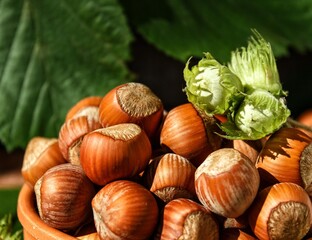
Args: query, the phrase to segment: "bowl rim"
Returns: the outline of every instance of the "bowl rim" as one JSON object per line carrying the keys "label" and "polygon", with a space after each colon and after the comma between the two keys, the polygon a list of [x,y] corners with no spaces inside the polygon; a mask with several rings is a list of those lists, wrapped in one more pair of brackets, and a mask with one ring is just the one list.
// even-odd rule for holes
{"label": "bowl rim", "polygon": [[26,231],[32,236],[36,239],[55,240],[63,239],[70,240],[77,240],[77,238],[69,235],[56,229],[49,226],[41,220],[38,214],[37,209],[35,205],[35,194],[32,186],[26,183],[25,182],[22,186],[18,196],[17,209],[17,215],[20,222],[23,227],[24,231]]}

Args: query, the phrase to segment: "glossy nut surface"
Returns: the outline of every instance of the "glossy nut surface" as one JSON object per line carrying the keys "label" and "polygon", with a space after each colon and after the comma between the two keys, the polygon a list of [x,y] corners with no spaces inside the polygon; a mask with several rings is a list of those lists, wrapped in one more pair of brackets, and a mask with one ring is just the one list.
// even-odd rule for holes
{"label": "glossy nut surface", "polygon": [[206,210],[202,205],[192,200],[183,198],[179,198],[173,200],[166,204],[163,211],[162,220],[160,223],[160,227],[158,230],[159,239],[165,240],[178,239],[219,239],[219,227],[217,221],[210,211]]}
{"label": "glossy nut surface", "polygon": [[64,122],[59,131],[58,141],[60,150],[64,158],[69,162],[73,164],[80,165],[80,146],[83,138],[86,134],[102,127],[99,121],[98,116],[98,112],[88,115],[77,116],[68,120]]}
{"label": "glossy nut surface", "polygon": [[152,151],[151,144],[146,134],[138,125],[131,123],[124,123],[96,130],[87,134],[83,139],[80,149],[80,157],[81,165],[88,177],[95,183],[103,186],[109,182],[117,179],[133,177],[143,171],[147,165],[151,157]]}
{"label": "glossy nut surface", "polygon": [[75,240],[76,238],[72,236],[54,228],[48,225],[39,217],[37,207],[35,201],[35,194],[33,188],[28,184],[24,184],[22,187],[18,197],[17,212],[18,218],[20,222],[23,227],[24,239],[27,240],[32,240],[36,239],[41,240],[61,240],[59,239],[68,240]]}
{"label": "glossy nut surface", "polygon": [[257,240],[257,238],[249,233],[243,231],[243,230],[236,228],[230,228],[222,230],[221,236],[221,240]]}
{"label": "glossy nut surface", "polygon": [[98,110],[102,97],[98,96],[89,96],[80,100],[73,106],[68,110],[65,119],[65,121],[67,121],[72,118],[79,116],[84,116],[96,113],[98,114]]}
{"label": "glossy nut surface", "polygon": [[122,180],[118,180],[107,184],[96,194],[92,201],[93,212],[94,216],[95,225],[98,233],[102,239],[110,240],[111,239],[125,239],[142,240],[149,239],[155,229],[158,219],[158,211],[159,211],[157,203],[152,193],[141,185],[132,181]]}
{"label": "glossy nut surface", "polygon": [[[271,185],[280,182],[293,182],[307,189],[312,189],[312,139],[299,129],[293,128],[282,128],[274,133],[267,141],[259,155],[256,166],[264,183]],[[312,190],[308,190],[310,191],[312,196]]]}
{"label": "glossy nut surface", "polygon": [[277,183],[260,191],[249,210],[249,224],[256,236],[260,239],[302,239],[310,229],[312,221],[312,210],[311,201],[308,195],[303,188],[296,184],[292,183]]}
{"label": "glossy nut surface", "polygon": [[237,217],[243,214],[251,204],[255,197],[258,191],[260,180],[259,174],[254,164],[242,153],[232,148],[222,148],[211,153],[197,169],[195,173],[195,187],[198,198],[202,204],[215,213],[225,217]]}
{"label": "glossy nut surface", "polygon": [[21,173],[25,181],[29,183],[32,186],[34,186],[37,180],[49,169],[54,166],[68,162],[64,158],[59,148],[58,139],[54,138],[38,137],[34,137],[28,142],[23,159],[23,163]]}
{"label": "glossy nut surface", "polygon": [[100,121],[103,127],[111,126],[122,123],[134,123],[140,126],[146,133],[151,140],[156,134],[161,123],[163,115],[163,104],[160,98],[153,93],[150,88],[143,84],[136,82],[130,82],[118,86],[109,91],[103,98],[99,107],[99,115]]}
{"label": "glossy nut surface", "polygon": [[214,133],[218,129],[213,118],[211,118],[205,122],[205,121],[196,110],[191,103],[187,103],[177,106],[169,111],[164,121],[160,136],[160,142],[162,146],[168,148],[173,152],[186,158],[193,163],[194,167],[198,167],[208,154],[221,147],[221,137],[220,137]]}
{"label": "glossy nut surface", "polygon": [[155,158],[154,158],[147,167],[144,172],[143,176],[143,180],[148,188],[161,199],[165,202],[168,202],[176,198],[186,198],[195,199],[196,195],[194,182],[194,178],[196,169],[194,165],[189,161],[185,158],[179,155],[172,153],[168,153]]}
{"label": "glossy nut surface", "polygon": [[262,142],[261,144],[260,140],[244,140],[237,139],[233,140],[229,140],[225,143],[225,147],[230,147],[235,149],[238,150],[244,154],[245,154],[255,165],[258,158],[260,152],[262,148]]}
{"label": "glossy nut surface", "polygon": [[71,163],[65,163],[51,168],[37,181],[34,188],[35,192],[37,205],[40,218],[47,224],[50,226],[60,230],[67,231],[73,230],[79,227],[83,223],[87,222],[91,215],[91,201],[96,192],[93,184],[86,176],[80,166],[69,164]]}

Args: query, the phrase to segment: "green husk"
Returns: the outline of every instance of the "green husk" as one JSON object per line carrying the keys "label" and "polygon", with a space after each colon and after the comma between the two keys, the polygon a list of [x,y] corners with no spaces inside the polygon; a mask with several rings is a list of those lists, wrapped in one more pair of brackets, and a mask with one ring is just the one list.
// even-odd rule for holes
{"label": "green husk", "polygon": [[205,57],[198,62],[198,64],[189,69],[190,60],[187,61],[184,71],[184,78],[186,82],[186,86],[185,91],[188,99],[195,107],[209,116],[219,114],[226,116],[227,121],[220,123],[219,127],[225,133],[220,135],[228,139],[232,139],[255,140],[260,139],[276,131],[285,124],[291,113],[287,107],[285,98],[288,93],[282,89],[273,52],[269,43],[255,30],[253,30],[254,35],[249,40],[247,48],[243,47],[232,53],[232,58],[228,66],[220,64],[210,53],[205,53]]}
{"label": "green husk", "polygon": [[256,140],[264,137],[278,130],[287,120],[290,115],[290,111],[287,107],[285,103],[284,98],[277,98],[269,92],[261,89],[256,89],[247,94],[243,101],[237,110],[230,115],[227,122],[224,123],[219,127],[227,134],[223,136],[229,139],[233,139]]}
{"label": "green husk", "polygon": [[250,40],[248,44],[247,48],[243,47],[232,52],[231,56],[231,60],[228,65],[229,69],[239,77],[247,91],[254,89],[262,89],[268,91],[277,97],[282,96],[286,96],[287,94],[282,88],[280,81],[275,58],[270,43],[266,41],[257,31],[253,30],[255,36],[251,36]]}
{"label": "green husk", "polygon": [[186,88],[184,89],[187,95],[188,101],[192,103],[202,110],[208,115],[219,114],[224,114],[236,105],[243,96],[243,86],[239,78],[234,74],[225,66],[216,61],[210,53],[204,53],[205,57],[200,60],[198,64],[189,69],[190,60],[187,62],[183,72],[186,83]]}

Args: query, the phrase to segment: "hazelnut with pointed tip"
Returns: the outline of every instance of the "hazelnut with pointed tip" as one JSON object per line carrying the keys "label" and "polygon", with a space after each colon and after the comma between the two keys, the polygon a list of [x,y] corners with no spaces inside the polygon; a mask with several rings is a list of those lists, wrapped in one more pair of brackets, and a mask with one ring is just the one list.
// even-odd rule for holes
{"label": "hazelnut with pointed tip", "polygon": [[85,135],[82,141],[80,149],[80,159],[81,165],[88,177],[95,183],[102,186],[114,180],[134,177],[143,171],[148,164],[152,153],[152,149],[150,141],[145,132],[137,125],[133,123],[123,123],[104,128],[100,128]]}
{"label": "hazelnut with pointed tip", "polygon": [[216,134],[219,130],[213,117],[209,117],[203,118],[191,103],[185,103],[174,108],[169,111],[164,121],[160,136],[160,142],[163,147],[167,148],[171,151],[188,159],[197,168],[207,156],[208,154],[221,147],[222,138]]}
{"label": "hazelnut with pointed tip", "polygon": [[244,154],[233,148],[222,148],[211,153],[200,166],[196,169],[195,176],[195,187],[198,198],[201,203],[211,211],[221,216],[235,218],[241,215],[246,211],[253,201],[257,194],[260,182],[259,174],[254,164]]}
{"label": "hazelnut with pointed tip", "polygon": [[49,169],[54,166],[65,163],[67,162],[62,155],[61,151],[60,151],[58,143],[58,139],[54,138],[38,137],[34,137],[28,142],[23,159],[23,164],[21,169],[21,173],[25,181],[32,186],[34,186],[38,179]]}
{"label": "hazelnut with pointed tip", "polygon": [[58,165],[51,168],[37,181],[34,188],[35,192],[37,205],[40,218],[48,225],[54,228],[64,231],[69,231],[77,229],[82,223],[85,223],[91,219],[92,215],[91,201],[95,194],[95,188],[92,182],[87,177],[80,166],[75,165],[68,163]]}
{"label": "hazelnut with pointed tip", "polygon": [[159,227],[157,231],[157,235],[159,235],[159,239],[165,240],[178,239],[219,239],[219,225],[216,219],[212,213],[200,204],[192,200],[183,198],[179,198],[171,201],[165,205]]}
{"label": "hazelnut with pointed tip", "polygon": [[149,164],[145,170],[143,176],[143,182],[146,184],[147,188],[165,202],[168,202],[176,198],[185,198],[196,199],[196,195],[194,183],[194,177],[196,169],[194,165],[189,161],[185,158],[176,154],[172,153],[168,153],[155,158],[149,163]]}
{"label": "hazelnut with pointed tip", "polygon": [[93,212],[96,229],[101,239],[125,239],[142,240],[149,239],[153,232],[158,221],[159,209],[153,194],[141,185],[132,181],[124,180],[116,180],[104,186],[95,196],[92,201]]}

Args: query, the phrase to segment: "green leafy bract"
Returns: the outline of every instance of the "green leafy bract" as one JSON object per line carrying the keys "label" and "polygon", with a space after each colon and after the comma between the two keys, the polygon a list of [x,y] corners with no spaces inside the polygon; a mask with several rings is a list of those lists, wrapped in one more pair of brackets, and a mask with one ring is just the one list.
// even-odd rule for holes
{"label": "green leafy bract", "polygon": [[0,129],[0,141],[6,146],[7,150],[25,146],[31,137],[38,135],[47,136],[56,136],[63,121],[67,110],[83,97],[91,95],[103,95],[111,88],[126,81],[128,71],[125,62],[129,57],[129,47],[132,37],[121,8],[116,0],[88,0],[72,1],[64,0],[58,1],[40,0],[2,0],[0,6]]}
{"label": "green leafy bract", "polygon": [[248,44],[247,48],[243,47],[233,52],[231,56],[231,61],[228,65],[229,69],[235,74],[239,77],[247,92],[248,91],[254,89],[262,89],[266,90],[270,92],[276,96],[286,96],[286,92],[283,91],[280,81],[275,59],[270,43],[264,40],[262,36],[258,32],[254,30],[255,37],[252,36]]}
{"label": "green leafy bract", "polygon": [[237,110],[228,116],[228,121],[222,124],[221,125],[221,129],[227,134],[223,137],[230,139],[256,140],[264,137],[274,132],[280,128],[287,120],[290,115],[290,112],[285,103],[285,98],[277,98],[269,92],[261,89],[257,89],[247,93],[243,101]]}
{"label": "green leafy bract", "polygon": [[189,69],[189,60],[186,64],[184,71],[184,78],[186,82],[186,88],[184,89],[187,95],[188,101],[192,103],[208,115],[219,114],[224,114],[242,98],[243,86],[239,78],[234,74],[225,66],[216,61],[210,53],[205,53],[205,57],[198,62],[198,64]]}
{"label": "green leafy bract", "polygon": [[209,115],[222,115],[227,117],[227,121],[221,122],[220,127],[225,134],[219,134],[226,138],[231,139],[256,140],[266,136],[278,130],[287,120],[290,115],[290,111],[285,103],[286,92],[282,88],[279,78],[273,53],[268,42],[267,43],[255,29],[254,32],[258,39],[251,38],[247,48],[241,48],[242,52],[238,51],[232,55],[232,61],[230,67],[223,65],[218,62],[207,52],[204,58],[189,71],[189,60],[184,71],[184,78],[186,82],[186,86],[185,91],[189,101],[195,105],[199,111]]}

